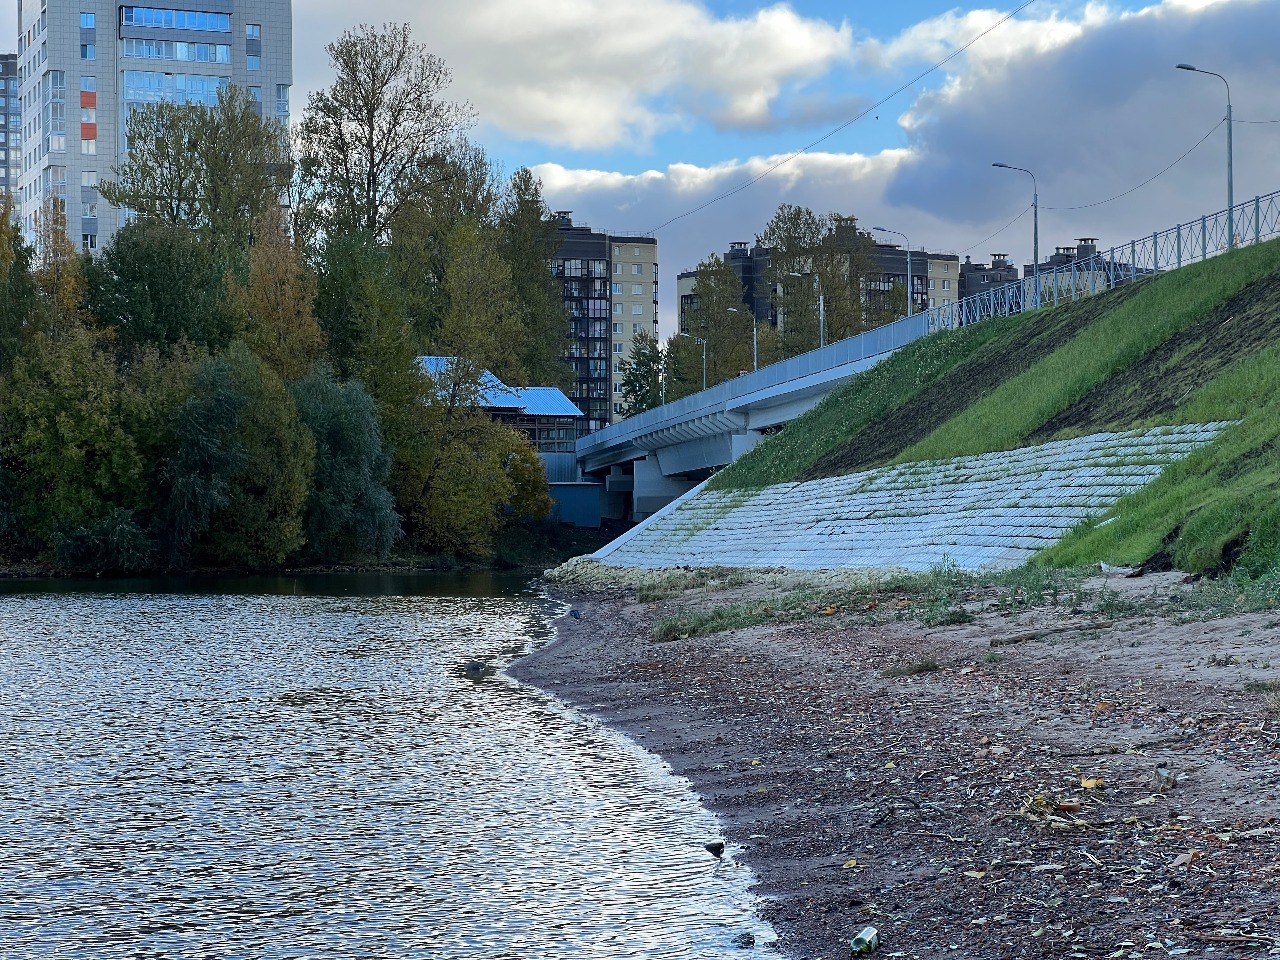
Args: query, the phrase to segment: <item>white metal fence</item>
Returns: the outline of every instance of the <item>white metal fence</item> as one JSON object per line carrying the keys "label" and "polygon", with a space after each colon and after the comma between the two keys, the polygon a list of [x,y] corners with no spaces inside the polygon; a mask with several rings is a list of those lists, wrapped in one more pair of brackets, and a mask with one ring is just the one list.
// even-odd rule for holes
{"label": "white metal fence", "polygon": [[[924,312],[929,330],[952,328],[994,317],[1075,300],[1194,262],[1205,260],[1228,250],[1228,217],[1226,209],[1047,270],[1043,268],[1038,277],[1032,276]],[[1254,244],[1280,234],[1280,190],[1234,206],[1235,247]]]}

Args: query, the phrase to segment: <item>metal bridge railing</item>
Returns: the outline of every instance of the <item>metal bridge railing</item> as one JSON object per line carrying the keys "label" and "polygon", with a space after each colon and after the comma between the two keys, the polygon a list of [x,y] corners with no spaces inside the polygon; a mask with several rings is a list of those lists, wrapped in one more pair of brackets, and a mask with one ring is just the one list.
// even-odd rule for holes
{"label": "metal bridge railing", "polygon": [[[1048,270],[1041,270],[1039,278],[1029,277],[926,311],[928,330],[949,329],[1042,306],[1051,306],[1098,293],[1194,262],[1200,262],[1228,250],[1228,218],[1226,209]],[[1280,234],[1280,190],[1234,206],[1235,247],[1252,245]]]}

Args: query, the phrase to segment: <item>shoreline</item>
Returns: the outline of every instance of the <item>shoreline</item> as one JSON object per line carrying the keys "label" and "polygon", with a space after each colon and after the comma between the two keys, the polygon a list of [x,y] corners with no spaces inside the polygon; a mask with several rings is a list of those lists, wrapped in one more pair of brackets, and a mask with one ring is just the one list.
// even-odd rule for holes
{"label": "shoreline", "polygon": [[[842,610],[663,642],[652,638],[657,620],[761,596],[769,590],[758,582],[713,592],[702,587],[644,604],[629,589],[550,586],[550,592],[580,612],[556,621],[557,639],[515,661],[506,672],[623,731],[682,775],[724,825],[729,856],[747,863],[757,876],[762,916],[778,931],[780,955],[806,960],[848,958],[850,941],[865,925],[879,928],[881,955],[911,957],[1280,956],[1280,717],[1258,692],[1280,677],[1280,620],[1275,613],[1251,613],[1186,624],[1139,613],[1110,622],[1066,612],[980,613],[968,623],[932,627],[910,620],[870,623],[857,611]],[[1174,581],[1160,574],[1125,584],[1135,594]]]}

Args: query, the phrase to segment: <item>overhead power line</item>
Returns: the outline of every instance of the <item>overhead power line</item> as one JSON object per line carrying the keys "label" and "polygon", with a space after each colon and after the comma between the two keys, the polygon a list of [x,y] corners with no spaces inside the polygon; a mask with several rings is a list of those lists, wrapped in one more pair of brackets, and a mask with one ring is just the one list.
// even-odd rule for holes
{"label": "overhead power line", "polygon": [[758,183],[786,164],[809,151],[873,112],[915,85],[959,56],[985,37],[1022,12],[1037,0],[1026,0],[1019,6],[936,63],[862,111],[801,148],[768,166],[765,170],[692,208],[667,220],[649,232],[655,234],[674,223],[693,215]]}
{"label": "overhead power line", "polygon": [[1223,118],[1216,123],[1208,132],[1180,156],[1154,175],[1125,191],[1108,198],[1090,203],[1071,206],[1042,206],[1043,210],[1062,211],[1067,211],[1087,209],[1103,205],[1122,198],[1131,194],[1151,183],[1169,171],[1187,157],[1202,144],[1221,126],[1227,121]]}
{"label": "overhead power line", "polygon": [[1019,213],[1010,221],[989,236],[965,249],[958,252],[961,254],[966,254],[973,250],[983,246],[1004,232],[1026,216],[1027,213],[1031,211],[1033,205],[1030,204]]}

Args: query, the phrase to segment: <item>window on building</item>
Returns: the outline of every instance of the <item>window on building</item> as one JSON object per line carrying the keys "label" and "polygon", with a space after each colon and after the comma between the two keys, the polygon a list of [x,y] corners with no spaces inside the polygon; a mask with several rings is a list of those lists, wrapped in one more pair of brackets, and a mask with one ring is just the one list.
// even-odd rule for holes
{"label": "window on building", "polygon": [[91,218],[97,218],[98,214],[98,205],[96,201],[82,202],[82,217]]}
{"label": "window on building", "polygon": [[638,276],[642,274],[642,264],[632,264],[632,274]]}
{"label": "window on building", "polygon": [[82,251],[86,253],[97,249],[97,234],[82,234]]}
{"label": "window on building", "polygon": [[153,28],[198,30],[230,33],[230,14],[134,6],[121,7],[121,24],[128,26]]}
{"label": "window on building", "polygon": [[639,323],[632,323],[632,329],[633,335],[637,335],[642,332],[643,325]]}
{"label": "window on building", "polygon": [[81,28],[92,29],[96,27],[96,17],[94,13],[90,12],[80,12],[80,24]]}
{"label": "window on building", "polygon": [[617,246],[613,246],[612,251],[613,257],[616,258],[621,255],[620,248]]}
{"label": "window on building", "polygon": [[632,253],[633,257],[639,257],[641,252],[639,247],[633,247]]}
{"label": "window on building", "polygon": [[622,403],[616,403],[613,405],[615,414],[622,414]]}
{"label": "window on building", "polygon": [[928,278],[928,289],[934,289],[935,285],[935,278]]}
{"label": "window on building", "polygon": [[631,291],[632,295],[644,295],[644,288],[642,284],[632,284]]}
{"label": "window on building", "polygon": [[93,44],[80,44],[80,59],[84,61],[92,61],[96,60],[96,46]]}
{"label": "window on building", "polygon": [[81,108],[81,123],[96,123],[96,108],[88,107]]}
{"label": "window on building", "polygon": [[623,284],[619,282],[613,282],[611,285],[612,294],[617,295],[621,295],[623,291]]}
{"label": "window on building", "polygon": [[287,117],[290,112],[290,86],[287,84],[277,84],[276,89],[276,111],[278,117]]}
{"label": "window on building", "polygon": [[82,155],[96,155],[96,139],[81,139],[81,149]]}
{"label": "window on building", "polygon": [[621,394],[622,390],[622,384],[616,381],[613,385],[613,392],[616,394]]}
{"label": "window on building", "polygon": [[622,275],[623,271],[623,264],[615,262],[613,265],[613,275]]}
{"label": "window on building", "polygon": [[621,354],[623,351],[623,344],[619,343],[613,343],[613,352],[616,354]]}
{"label": "window on building", "polygon": [[621,315],[623,312],[623,303],[613,303],[613,313],[616,315]]}
{"label": "window on building", "polygon": [[246,55],[246,69],[249,71],[259,71],[261,68],[261,58],[257,55]]}
{"label": "window on building", "polygon": [[83,92],[96,92],[96,77],[92,76],[81,76],[80,89]]}
{"label": "window on building", "polygon": [[633,316],[642,316],[644,311],[644,306],[641,304],[633,304],[631,312]]}
{"label": "window on building", "polygon": [[935,265],[933,261],[927,261],[928,272],[933,272]]}
{"label": "window on building", "polygon": [[97,171],[82,171],[81,177],[82,183],[82,187],[96,188],[98,185],[98,175]]}
{"label": "window on building", "polygon": [[251,97],[254,102],[256,112],[261,116],[262,102],[262,87],[250,86],[248,90]]}
{"label": "window on building", "polygon": [[251,39],[261,39],[261,25],[259,24],[250,23],[246,25],[246,38]]}
{"label": "window on building", "polygon": [[612,325],[612,333],[616,335],[621,335],[622,331],[623,324],[620,322],[614,322]]}

